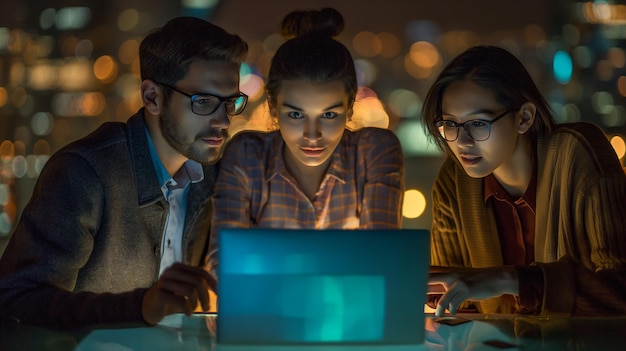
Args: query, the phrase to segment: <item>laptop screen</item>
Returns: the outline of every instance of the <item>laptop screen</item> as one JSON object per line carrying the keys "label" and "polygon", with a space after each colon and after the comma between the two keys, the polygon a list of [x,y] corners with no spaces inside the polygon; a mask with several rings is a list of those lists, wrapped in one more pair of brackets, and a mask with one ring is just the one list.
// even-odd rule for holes
{"label": "laptop screen", "polygon": [[228,344],[416,344],[424,341],[424,307],[429,261],[429,231],[412,229],[394,230],[300,230],[256,229],[223,229],[220,233],[218,276],[218,343]]}

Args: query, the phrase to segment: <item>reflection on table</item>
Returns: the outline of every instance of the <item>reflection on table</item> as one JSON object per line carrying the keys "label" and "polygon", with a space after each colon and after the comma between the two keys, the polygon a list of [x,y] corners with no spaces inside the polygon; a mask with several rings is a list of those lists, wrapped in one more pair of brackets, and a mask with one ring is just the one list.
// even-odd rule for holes
{"label": "reflection on table", "polygon": [[180,316],[178,324],[161,325],[153,327],[144,327],[117,325],[91,330],[55,330],[21,324],[11,320],[3,319],[0,325],[0,344],[5,351],[22,350],[73,350],[77,351],[96,350],[130,351],[153,350],[229,351],[250,350],[262,351],[267,350],[312,350],[333,351],[352,350],[356,351],[385,350],[499,350],[623,350],[626,346],[626,317],[616,318],[545,318],[514,316],[480,315],[460,315],[470,321],[466,323],[451,326],[438,323],[432,315],[426,316],[426,342],[421,345],[393,346],[386,345],[336,346],[313,345],[307,346],[248,346],[218,345],[215,338],[216,317],[198,314],[190,317]]}

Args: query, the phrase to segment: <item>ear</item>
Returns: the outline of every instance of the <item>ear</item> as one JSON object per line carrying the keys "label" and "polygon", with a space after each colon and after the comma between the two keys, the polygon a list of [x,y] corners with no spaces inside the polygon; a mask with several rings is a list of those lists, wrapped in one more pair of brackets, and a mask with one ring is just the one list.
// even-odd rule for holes
{"label": "ear", "polygon": [[143,104],[146,110],[151,114],[156,115],[160,115],[163,108],[163,100],[162,87],[150,79],[142,80],[141,87],[141,95]]}
{"label": "ear", "polygon": [[518,112],[518,116],[520,117],[518,130],[519,134],[524,134],[531,128],[534,123],[536,112],[536,106],[532,103],[528,102],[523,104]]}

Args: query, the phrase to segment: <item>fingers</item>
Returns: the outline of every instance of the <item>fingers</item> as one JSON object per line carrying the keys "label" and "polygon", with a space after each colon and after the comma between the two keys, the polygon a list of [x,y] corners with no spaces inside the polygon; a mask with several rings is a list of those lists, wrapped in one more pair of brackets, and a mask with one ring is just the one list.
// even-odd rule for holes
{"label": "fingers", "polygon": [[451,314],[456,314],[461,304],[471,296],[470,291],[467,286],[466,281],[456,273],[431,273],[429,278],[428,287],[428,293],[443,293],[437,302],[435,314],[438,318],[444,315],[446,309],[448,309]]}
{"label": "fingers", "polygon": [[460,305],[466,300],[467,296],[467,289],[463,288],[462,284],[457,284],[455,283],[449,288],[447,292],[443,294],[437,303],[437,307],[435,313],[436,317],[440,317],[445,314],[445,310],[448,309],[451,314],[456,314]]}
{"label": "fingers", "polygon": [[201,308],[205,311],[210,310],[209,290],[215,291],[217,284],[215,280],[209,273],[202,269],[179,263],[176,263],[163,272],[161,279],[163,288],[177,295],[186,297],[190,306],[192,306],[192,312],[199,303]]}
{"label": "fingers", "polygon": [[215,279],[205,270],[180,263],[175,263],[164,271],[159,279],[145,294],[142,305],[142,311],[144,318],[148,324],[157,324],[164,316],[175,313],[184,313],[189,315],[195,311],[198,306],[204,311],[208,311],[210,308],[209,290],[215,290],[217,286]]}

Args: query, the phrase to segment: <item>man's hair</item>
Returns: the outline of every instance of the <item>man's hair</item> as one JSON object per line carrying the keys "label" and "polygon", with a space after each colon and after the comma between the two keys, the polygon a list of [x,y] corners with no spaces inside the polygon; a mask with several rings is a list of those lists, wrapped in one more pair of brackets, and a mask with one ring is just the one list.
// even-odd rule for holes
{"label": "man's hair", "polygon": [[161,83],[173,85],[187,74],[192,61],[197,59],[230,61],[239,65],[244,61],[249,47],[239,36],[228,33],[220,27],[201,19],[193,17],[178,17],[169,21],[162,27],[152,30],[141,42],[139,50],[141,76],[142,80],[150,79]]}

